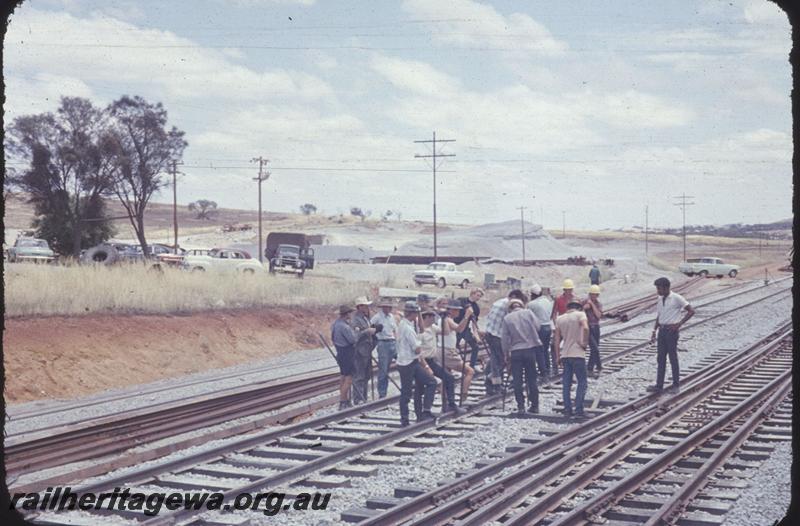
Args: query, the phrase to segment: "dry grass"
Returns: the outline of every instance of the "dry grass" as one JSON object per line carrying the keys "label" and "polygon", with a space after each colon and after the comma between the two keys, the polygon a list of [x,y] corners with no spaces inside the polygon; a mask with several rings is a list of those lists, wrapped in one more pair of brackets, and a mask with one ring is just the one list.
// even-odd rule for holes
{"label": "dry grass", "polygon": [[130,265],[110,267],[46,266],[26,264],[14,264],[5,266],[5,311],[7,317],[53,315],[77,315],[95,313],[177,313],[216,309],[241,308],[281,305],[329,306],[349,302],[357,296],[369,293],[369,283],[310,277],[301,280],[289,275],[270,276],[267,272],[260,276],[232,274],[194,273],[171,269],[159,273],[151,271],[140,265]]}

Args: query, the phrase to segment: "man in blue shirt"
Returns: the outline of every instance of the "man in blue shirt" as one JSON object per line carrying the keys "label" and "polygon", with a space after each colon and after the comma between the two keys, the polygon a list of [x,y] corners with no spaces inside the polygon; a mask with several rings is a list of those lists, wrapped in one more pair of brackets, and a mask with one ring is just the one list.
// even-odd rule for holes
{"label": "man in blue shirt", "polygon": [[332,324],[331,331],[331,337],[337,352],[337,362],[339,366],[341,375],[340,386],[340,401],[339,410],[352,406],[349,396],[352,383],[352,376],[354,369],[354,364],[355,346],[357,339],[356,335],[350,323],[350,317],[354,309],[348,305],[341,305],[338,310],[339,316],[337,320]]}

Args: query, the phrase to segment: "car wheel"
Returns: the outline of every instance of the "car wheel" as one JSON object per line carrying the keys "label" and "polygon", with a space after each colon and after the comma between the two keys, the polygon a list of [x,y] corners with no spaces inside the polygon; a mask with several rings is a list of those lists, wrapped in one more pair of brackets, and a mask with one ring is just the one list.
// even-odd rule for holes
{"label": "car wheel", "polygon": [[253,275],[255,272],[255,270],[250,268],[246,268],[241,271],[245,274],[249,275]]}
{"label": "car wheel", "polygon": [[199,267],[196,267],[192,268],[192,272],[205,272],[206,269],[198,266]]}
{"label": "car wheel", "polygon": [[417,287],[420,287],[424,284],[420,283],[422,282],[416,281],[414,282]]}
{"label": "car wheel", "polygon": [[723,278],[723,275],[716,275],[716,278],[719,279]]}
{"label": "car wheel", "polygon": [[707,270],[703,270],[698,273],[698,275],[701,277],[705,278],[708,276],[708,272]]}
{"label": "car wheel", "polygon": [[687,273],[686,273],[688,277],[693,277],[694,275],[694,273],[693,272],[689,272]]}
{"label": "car wheel", "polygon": [[728,275],[730,276],[728,277],[734,278],[737,276],[738,272],[738,271],[734,269],[730,271]]}
{"label": "car wheel", "polygon": [[445,278],[441,277],[437,282],[437,286],[440,288],[445,288],[446,286],[446,282]]}
{"label": "car wheel", "polygon": [[302,272],[297,273],[297,278],[299,279],[303,279],[304,277],[304,271]]}
{"label": "car wheel", "polygon": [[466,289],[469,285],[469,281],[468,279],[464,279],[461,283],[460,286],[462,289]]}

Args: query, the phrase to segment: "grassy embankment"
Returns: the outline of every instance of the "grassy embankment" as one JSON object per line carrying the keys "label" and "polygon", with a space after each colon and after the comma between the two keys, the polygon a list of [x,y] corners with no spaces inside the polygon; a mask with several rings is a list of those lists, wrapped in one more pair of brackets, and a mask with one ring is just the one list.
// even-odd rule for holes
{"label": "grassy embankment", "polygon": [[80,315],[96,313],[131,314],[141,313],[162,314],[202,311],[206,310],[271,306],[333,306],[350,301],[357,296],[369,293],[370,285],[364,282],[325,279],[311,275],[302,280],[288,275],[271,276],[266,273],[258,276],[231,274],[197,273],[168,269],[162,273],[151,271],[140,265],[123,265],[111,267],[51,266],[25,264],[14,264],[5,266],[5,317],[61,315]]}

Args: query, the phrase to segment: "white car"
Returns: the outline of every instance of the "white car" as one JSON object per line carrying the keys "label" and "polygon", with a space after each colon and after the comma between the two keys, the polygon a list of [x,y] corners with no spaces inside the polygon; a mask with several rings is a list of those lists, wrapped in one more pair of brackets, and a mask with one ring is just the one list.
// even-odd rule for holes
{"label": "white car", "polygon": [[721,259],[712,257],[705,257],[697,259],[689,259],[685,262],[680,264],[678,268],[679,271],[689,276],[697,275],[703,277],[710,276],[715,276],[720,278],[726,275],[732,278],[735,278],[740,268],[738,265],[726,264]]}
{"label": "white car", "polygon": [[418,287],[424,284],[434,284],[441,288],[445,287],[449,284],[458,284],[462,288],[466,288],[474,279],[474,274],[470,271],[460,271],[456,269],[456,264],[449,262],[435,262],[429,264],[426,269],[415,271],[413,277],[415,283]]}
{"label": "white car", "polygon": [[207,271],[222,272],[239,272],[247,274],[263,273],[265,269],[258,259],[253,258],[250,254],[242,250],[224,249],[212,249],[205,255],[193,255],[189,254],[184,257],[183,264],[183,268],[195,272],[203,272]]}

